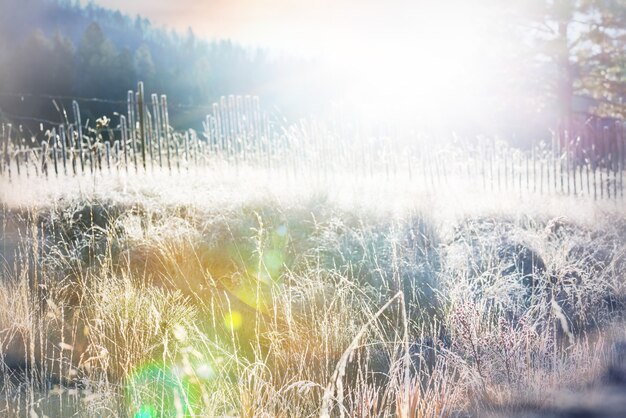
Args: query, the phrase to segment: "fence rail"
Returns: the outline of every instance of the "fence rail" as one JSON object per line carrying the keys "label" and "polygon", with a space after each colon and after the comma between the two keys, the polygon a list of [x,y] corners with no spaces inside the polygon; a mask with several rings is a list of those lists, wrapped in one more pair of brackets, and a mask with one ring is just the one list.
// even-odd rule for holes
{"label": "fence rail", "polygon": [[11,124],[4,123],[0,132],[0,176],[4,178],[128,174],[160,170],[172,173],[219,164],[258,167],[288,176],[314,176],[330,179],[339,173],[363,177],[405,178],[435,190],[458,180],[490,191],[542,193],[591,196],[595,199],[622,198],[624,194],[624,165],[626,161],[626,128],[624,122],[614,121],[587,131],[588,135],[561,133],[554,136],[550,144],[541,143],[527,150],[514,149],[496,141],[484,139],[473,141],[437,141],[388,129],[372,129],[340,120],[322,121],[310,119],[294,124],[281,123],[261,109],[258,96],[227,96],[213,104],[200,133],[193,130],[178,132],[172,129],[169,120],[167,96],[145,95],[143,84],[139,82],[137,91],[128,91],[126,114],[120,116],[116,127],[106,118],[97,119],[95,126],[84,126],[77,101],[72,104],[72,120],[46,131],[44,141],[34,143],[17,132]]}

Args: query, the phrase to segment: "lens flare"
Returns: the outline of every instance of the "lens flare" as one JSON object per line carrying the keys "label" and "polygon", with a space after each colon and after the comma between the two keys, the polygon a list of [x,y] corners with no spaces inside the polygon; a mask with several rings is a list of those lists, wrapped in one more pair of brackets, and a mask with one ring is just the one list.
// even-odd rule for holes
{"label": "lens flare", "polygon": [[[137,405],[136,409],[132,415],[135,418],[146,418],[170,416],[187,416],[193,414],[194,410],[201,402],[202,385],[203,385],[215,378],[215,371],[207,369],[207,362],[197,365],[170,365],[156,362],[152,362],[137,369],[130,377],[126,386],[126,393],[127,403],[132,406]],[[195,369],[202,370],[200,374]],[[206,375],[207,379],[201,378]]]}
{"label": "lens flare", "polygon": [[231,311],[224,316],[224,326],[229,329],[235,331],[239,330],[243,323],[243,318],[241,313],[237,311]]}

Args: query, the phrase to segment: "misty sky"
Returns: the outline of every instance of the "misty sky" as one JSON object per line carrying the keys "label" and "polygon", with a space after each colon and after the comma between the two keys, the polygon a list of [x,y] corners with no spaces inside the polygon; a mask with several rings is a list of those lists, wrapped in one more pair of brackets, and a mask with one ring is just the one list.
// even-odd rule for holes
{"label": "misty sky", "polygon": [[150,19],[153,24],[164,25],[183,31],[189,26],[200,36],[211,38],[229,38],[248,45],[260,45],[307,53],[317,53],[340,48],[353,49],[365,40],[369,43],[385,43],[409,38],[425,19],[431,23],[445,12],[456,9],[464,3],[459,0],[446,1],[447,6],[441,6],[442,1],[407,0],[193,0],[95,0],[102,6],[117,9],[132,15],[140,14]]}
{"label": "misty sky", "polygon": [[207,38],[228,38],[248,46],[256,45],[311,56],[322,57],[329,74],[341,74],[345,76],[345,95],[354,99],[358,103],[385,103],[392,101],[405,109],[415,110],[415,101],[430,109],[437,109],[438,104],[471,102],[470,108],[478,111],[477,92],[488,86],[491,90],[495,82],[492,69],[496,68],[493,42],[498,40],[488,34],[490,24],[489,7],[495,0],[470,1],[464,0],[195,0],[95,0],[102,6],[120,10],[131,15],[140,14],[158,26],[164,25],[185,32],[189,26],[199,36]]}

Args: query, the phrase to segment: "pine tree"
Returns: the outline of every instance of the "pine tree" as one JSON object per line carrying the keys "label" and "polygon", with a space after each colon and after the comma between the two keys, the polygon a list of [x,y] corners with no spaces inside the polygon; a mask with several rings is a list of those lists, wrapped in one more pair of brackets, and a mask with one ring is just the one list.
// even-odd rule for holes
{"label": "pine tree", "polygon": [[[527,47],[524,63],[531,71],[537,83],[538,88],[557,111],[559,127],[569,129],[573,111],[588,111],[600,116],[626,117],[626,69],[624,56],[626,49],[626,2],[622,0],[529,0],[513,5],[519,37]],[[575,98],[584,96],[593,99],[594,103],[590,108],[574,108]]]}
{"label": "pine tree", "polygon": [[78,52],[78,58],[80,70],[82,77],[79,81],[81,85],[81,90],[86,94],[98,97],[111,97],[111,87],[114,80],[112,73],[116,62],[117,52],[114,46],[104,35],[98,23],[92,22],[86,29],[81,42]]}

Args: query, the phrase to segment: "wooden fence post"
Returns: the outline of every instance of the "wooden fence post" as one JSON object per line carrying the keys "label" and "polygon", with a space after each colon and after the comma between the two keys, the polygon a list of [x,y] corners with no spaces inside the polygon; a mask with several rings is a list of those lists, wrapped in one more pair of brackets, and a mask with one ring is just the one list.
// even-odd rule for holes
{"label": "wooden fence post", "polygon": [[161,112],[163,128],[163,132],[166,150],[167,150],[167,159],[168,169],[171,173],[172,168],[171,166],[170,131],[169,118],[167,102],[167,98],[164,93],[161,97]]}
{"label": "wooden fence post", "polygon": [[128,171],[128,161],[129,163],[128,154],[128,131],[127,127],[126,118],[124,115],[120,115],[120,125],[121,133],[120,146],[122,147],[122,151],[124,158],[124,168],[127,173]]}
{"label": "wooden fence post", "polygon": [[52,149],[53,164],[55,174],[58,178],[58,138],[56,132],[57,131],[53,128],[51,133],[53,142]]}
{"label": "wooden fence post", "polygon": [[159,102],[157,94],[153,93],[151,96],[154,122],[152,126],[153,133],[152,137],[156,142],[156,148],[158,159],[159,169],[162,169],[162,163],[161,140],[161,117],[160,113]]}
{"label": "wooden fence post", "polygon": [[142,164],[145,172],[147,168],[146,163],[146,150],[147,136],[145,119],[144,88],[143,82],[138,83],[137,101],[137,105],[139,116],[139,125],[141,145]]}
{"label": "wooden fence post", "polygon": [[63,164],[63,171],[65,176],[67,176],[68,172],[67,171],[67,140],[66,136],[65,125],[61,124],[59,126],[59,133],[61,145],[62,158]]}
{"label": "wooden fence post", "polygon": [[136,104],[135,101],[135,91],[129,90],[127,94],[127,101],[128,123],[128,129],[130,145],[131,146],[133,162],[136,174],[138,171],[138,164],[137,137],[135,113]]}
{"label": "wooden fence post", "polygon": [[79,151],[79,156],[81,168],[83,175],[85,171],[85,161],[83,141],[83,136],[81,119],[79,107],[77,102],[73,100],[72,106],[73,108],[74,120],[76,127],[78,136],[78,140],[77,144]]}
{"label": "wooden fence post", "polygon": [[46,141],[42,141],[41,144],[41,170],[43,175],[44,173],[47,178],[48,176],[48,165],[47,160],[48,144]]}

